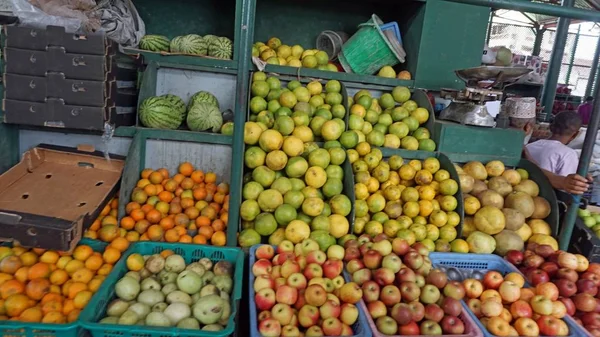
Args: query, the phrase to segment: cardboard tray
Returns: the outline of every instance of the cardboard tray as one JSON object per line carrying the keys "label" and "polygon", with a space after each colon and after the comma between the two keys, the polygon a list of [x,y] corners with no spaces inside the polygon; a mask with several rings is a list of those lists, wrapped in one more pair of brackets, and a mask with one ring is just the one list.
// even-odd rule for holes
{"label": "cardboard tray", "polygon": [[70,33],[66,32],[64,27],[56,26],[48,26],[44,29],[27,27],[11,26],[4,26],[4,33],[6,36],[5,46],[9,48],[15,48],[44,51],[49,46],[57,46],[61,47],[68,53],[72,53],[98,55],[105,55],[107,50],[113,43],[102,34],[89,34],[89,35]]}
{"label": "cardboard tray", "polygon": [[110,155],[110,161],[105,158],[103,153],[83,146],[77,149],[42,144],[25,152],[20,163],[16,165],[0,176],[0,241],[18,241],[24,246],[67,251],[73,249],[81,237],[83,232],[97,217],[102,209],[118,189],[124,164],[124,157]]}

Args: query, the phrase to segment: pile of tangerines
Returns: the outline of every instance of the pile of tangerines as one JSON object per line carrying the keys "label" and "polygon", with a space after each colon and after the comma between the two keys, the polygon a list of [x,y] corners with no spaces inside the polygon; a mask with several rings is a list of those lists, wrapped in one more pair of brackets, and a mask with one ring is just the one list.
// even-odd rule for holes
{"label": "pile of tangerines", "polygon": [[0,320],[13,320],[17,321],[62,324],[75,321],[94,293],[98,290],[102,283],[122,254],[129,247],[129,243],[124,237],[114,241],[102,252],[94,252],[90,246],[84,245],[77,246],[72,253],[40,249],[30,249],[18,246],[11,247],[0,247]]}
{"label": "pile of tangerines", "polygon": [[223,247],[226,243],[226,230],[228,218],[229,198],[229,184],[224,182],[217,183],[217,174],[210,172],[205,173],[201,170],[196,170],[188,161],[179,165],[177,174],[170,176],[169,171],[163,167],[157,170],[145,169],[141,172],[141,177],[131,195],[131,200],[126,207],[126,214],[118,224],[117,215],[118,199],[112,200],[102,211],[100,216],[90,227],[84,236],[109,242],[121,237],[130,242],[143,241],[158,241],[207,244]]}

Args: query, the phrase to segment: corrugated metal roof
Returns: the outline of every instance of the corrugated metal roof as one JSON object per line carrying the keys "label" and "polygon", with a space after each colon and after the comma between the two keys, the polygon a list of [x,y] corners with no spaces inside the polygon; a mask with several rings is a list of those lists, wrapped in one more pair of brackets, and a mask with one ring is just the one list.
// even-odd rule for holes
{"label": "corrugated metal roof", "polygon": [[[600,10],[600,0],[575,0],[575,7],[577,8],[591,10]],[[527,13],[532,19],[538,23],[546,25],[551,26],[556,24],[557,19],[556,17],[538,14]],[[538,0],[537,2],[553,4],[559,6],[560,6],[560,1],[556,0]]]}

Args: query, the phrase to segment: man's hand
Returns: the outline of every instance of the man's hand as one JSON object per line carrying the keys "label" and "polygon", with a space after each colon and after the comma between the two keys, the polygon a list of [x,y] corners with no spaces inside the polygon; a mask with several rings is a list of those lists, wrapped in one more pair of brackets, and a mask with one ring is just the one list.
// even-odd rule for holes
{"label": "man's hand", "polygon": [[592,181],[591,175],[586,178],[576,174],[571,174],[565,177],[561,177],[562,179],[561,185],[560,189],[572,194],[576,194],[579,195],[585,193],[589,189],[589,185]]}

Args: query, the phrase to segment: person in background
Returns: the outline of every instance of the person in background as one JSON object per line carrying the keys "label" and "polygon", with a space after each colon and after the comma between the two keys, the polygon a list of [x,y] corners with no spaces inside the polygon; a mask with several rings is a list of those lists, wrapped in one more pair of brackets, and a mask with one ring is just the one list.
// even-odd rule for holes
{"label": "person in background", "polygon": [[567,111],[559,113],[555,116],[550,128],[552,135],[549,139],[543,139],[526,145],[524,151],[525,157],[540,167],[548,178],[554,188],[574,194],[583,194],[589,187],[589,183],[592,179],[587,179],[576,174],[579,161],[577,153],[566,145],[578,135],[582,122],[578,113]]}
{"label": "person in background", "polygon": [[585,125],[589,124],[589,123],[593,109],[593,97],[589,96],[588,95],[585,102],[578,107],[578,111],[577,112],[579,115],[581,119],[583,125]]}

